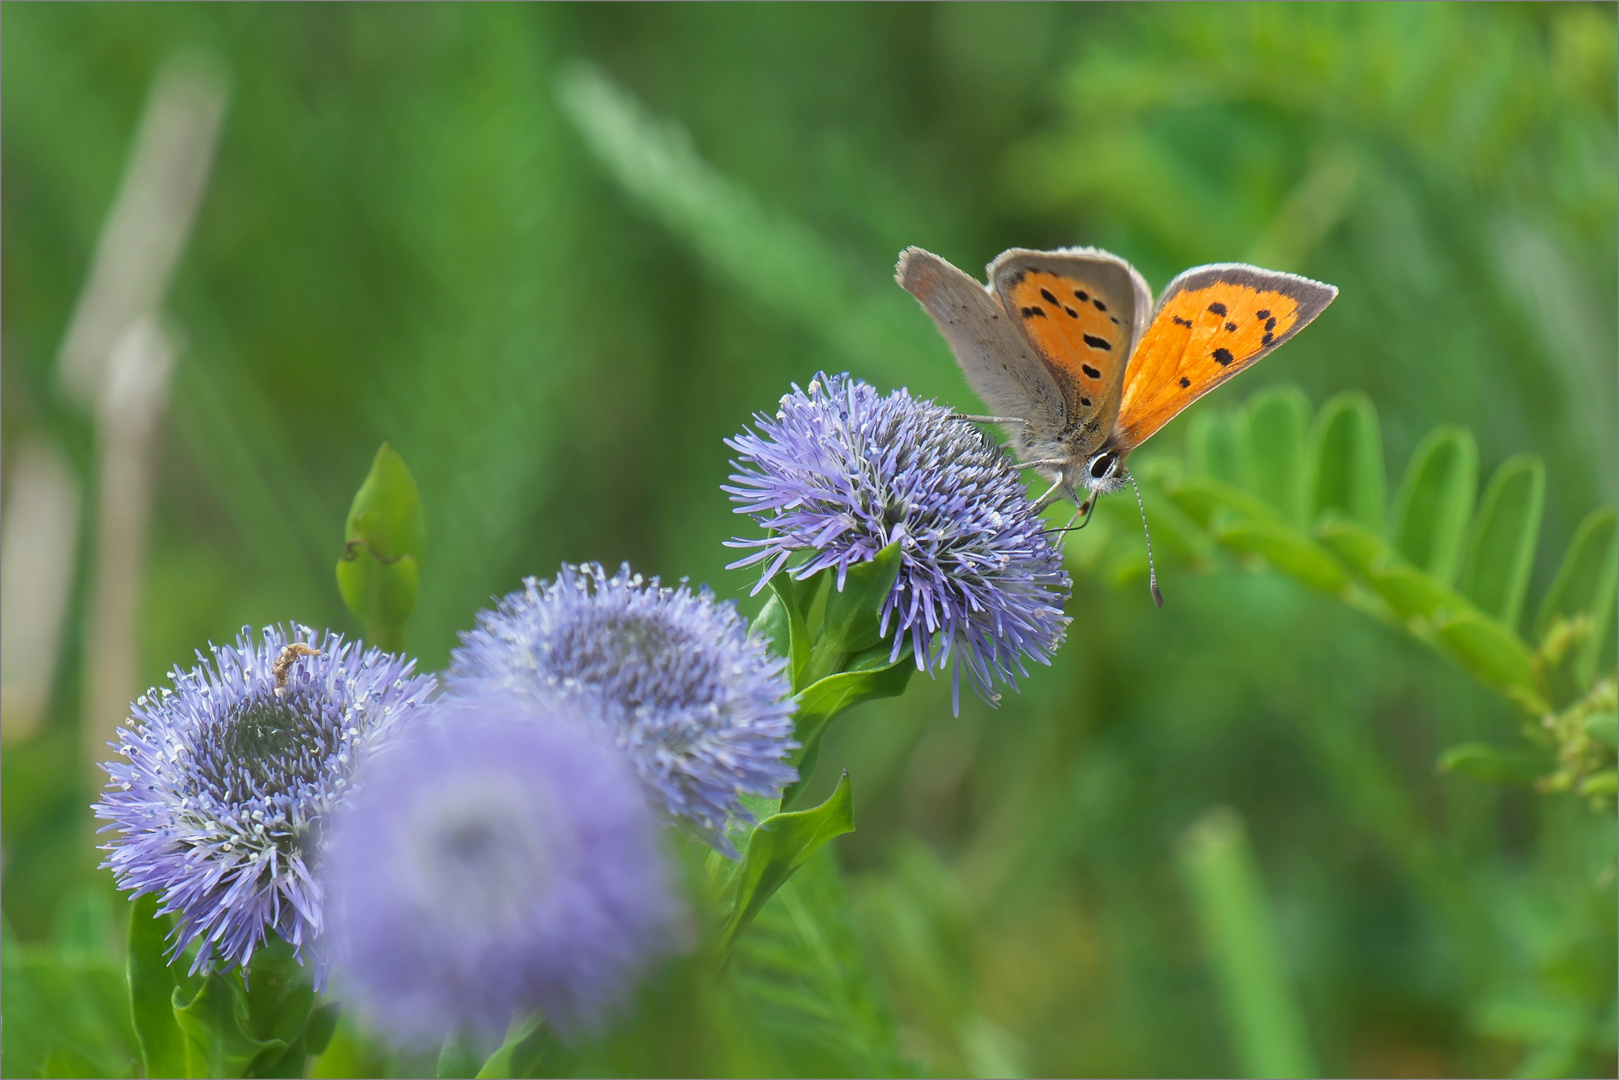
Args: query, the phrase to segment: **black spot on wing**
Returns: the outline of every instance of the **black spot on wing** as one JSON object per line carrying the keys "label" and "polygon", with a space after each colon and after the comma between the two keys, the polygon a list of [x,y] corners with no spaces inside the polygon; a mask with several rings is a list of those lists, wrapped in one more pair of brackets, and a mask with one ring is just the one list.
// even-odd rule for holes
{"label": "black spot on wing", "polygon": [[1230,351],[1222,347],[1212,351],[1212,358],[1223,367],[1228,366],[1234,362],[1234,356]]}
{"label": "black spot on wing", "polygon": [[1056,307],[1059,303],[1054,294],[1049,289],[1041,288],[1039,293],[1046,301]]}
{"label": "black spot on wing", "polygon": [[1172,316],[1172,323],[1188,328],[1192,328],[1193,324],[1190,320],[1184,319],[1178,316]]}
{"label": "black spot on wing", "polygon": [[1080,403],[1082,407],[1089,407],[1092,405],[1092,401],[1088,397],[1080,396]]}
{"label": "black spot on wing", "polygon": [[1273,317],[1268,317],[1265,327],[1267,332],[1274,331],[1276,323],[1276,319]]}
{"label": "black spot on wing", "polygon": [[1189,378],[1182,376],[1179,381],[1179,385],[1183,388],[1190,387],[1190,382]]}
{"label": "black spot on wing", "polygon": [[1104,312],[1108,311],[1106,305],[1099,299],[1093,298],[1091,302],[1098,311]]}
{"label": "black spot on wing", "polygon": [[1102,371],[1087,364],[1082,364],[1082,370],[1085,375],[1092,379],[1099,379]]}
{"label": "black spot on wing", "polygon": [[1083,290],[1075,290],[1074,295],[1077,299],[1083,302],[1086,302],[1090,300],[1089,294]]}
{"label": "black spot on wing", "polygon": [[1115,325],[1121,325],[1119,319],[1115,316],[1110,315],[1109,318],[1111,322]]}
{"label": "black spot on wing", "polygon": [[1222,317],[1227,314],[1227,308],[1223,303],[1215,302],[1209,305],[1207,309],[1210,312]]}
{"label": "black spot on wing", "polygon": [[1063,309],[1069,317],[1077,319],[1079,314],[1072,308],[1065,305],[1064,304]]}
{"label": "black spot on wing", "polygon": [[1025,319],[1035,317],[1046,317],[1044,310],[1036,305],[1032,307],[1022,307],[1021,314]]}
{"label": "black spot on wing", "polygon": [[1267,331],[1262,337],[1261,341],[1262,347],[1268,347],[1274,339],[1274,333]]}
{"label": "black spot on wing", "polygon": [[1229,332],[1233,332],[1237,330],[1237,325],[1233,322],[1227,322],[1225,325],[1225,329]]}
{"label": "black spot on wing", "polygon": [[1107,351],[1111,351],[1111,344],[1104,339],[1087,333],[1082,335],[1084,342],[1092,348]]}
{"label": "black spot on wing", "polygon": [[1261,319],[1267,319],[1271,317],[1271,312],[1267,309],[1263,309],[1256,312],[1256,318]]}

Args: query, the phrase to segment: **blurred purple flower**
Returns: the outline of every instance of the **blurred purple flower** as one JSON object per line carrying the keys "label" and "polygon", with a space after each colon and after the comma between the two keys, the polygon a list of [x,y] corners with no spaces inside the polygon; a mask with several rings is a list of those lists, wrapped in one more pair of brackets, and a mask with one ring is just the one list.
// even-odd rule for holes
{"label": "blurred purple flower", "polygon": [[538,1009],[563,1035],[592,1027],[629,993],[637,973],[677,944],[682,920],[659,830],[629,764],[603,740],[600,722],[582,723],[591,703],[563,697],[548,705],[531,696],[475,696],[442,699],[423,724],[369,763],[360,788],[335,821],[327,847],[328,938],[339,983],[357,996],[361,1011],[398,1042],[423,1044],[464,1028],[499,1038],[515,1013]]}
{"label": "blurred purple flower", "polygon": [[132,704],[130,725],[119,730],[120,759],[102,765],[111,779],[94,811],[114,837],[102,847],[120,888],[160,895],[160,911],[179,916],[170,957],[178,957],[195,939],[203,942],[191,966],[192,973],[235,964],[245,966],[269,930],[296,947],[301,962],[322,927],[322,891],[314,874],[322,828],[331,811],[344,798],[356,768],[377,745],[394,736],[437,688],[433,677],[412,675],[413,661],[343,641],[341,635],[294,626],[265,628],[256,647],[246,626],[233,646],[212,646],[212,659],[171,675],[174,687],[151,690]]}
{"label": "blurred purple flower", "polygon": [[773,419],[756,413],[756,430],[726,441],[741,456],[725,490],[770,536],[729,541],[728,546],[757,549],[731,567],[764,564],[758,590],[798,552],[809,551],[810,558],[787,571],[799,580],[835,566],[840,590],[849,566],[870,560],[892,541],[901,541],[901,570],[881,613],[883,633],[895,622],[894,658],[910,645],[920,669],[938,671],[953,659],[957,694],[962,665],[977,692],[991,703],[999,698],[991,683],[1026,675],[1023,657],[1048,664],[1070,621],[1061,612],[1071,584],[1060,555],[1024,488],[1018,469],[977,427],[933,402],[917,400],[902,389],[883,397],[873,387],[846,374],[830,377],[820,372],[805,393],[795,384]]}
{"label": "blurred purple flower", "polygon": [[784,760],[791,749],[793,703],[783,660],[771,656],[760,641],[750,639],[733,603],[716,602],[709,589],[667,588],[632,573],[626,564],[610,579],[599,564],[563,565],[555,583],[526,579],[525,588],[502,599],[495,610],[479,613],[476,629],[463,635],[446,678],[452,694],[493,689],[544,698],[559,691],[592,695],[609,706],[604,712],[618,746],[632,758],[655,808],[689,822],[710,845],[733,857],[736,849],[726,834],[729,825],[753,823],[738,797],[744,793],[773,798],[798,775]]}

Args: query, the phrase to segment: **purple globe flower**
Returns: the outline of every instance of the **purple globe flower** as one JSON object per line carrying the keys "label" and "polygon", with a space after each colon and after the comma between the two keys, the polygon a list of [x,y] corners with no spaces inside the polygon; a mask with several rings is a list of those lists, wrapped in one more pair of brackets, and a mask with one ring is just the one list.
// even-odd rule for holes
{"label": "purple globe flower", "polygon": [[800,580],[834,566],[840,590],[849,566],[870,560],[893,540],[901,543],[901,570],[881,612],[883,633],[897,623],[892,655],[896,660],[909,645],[921,670],[939,671],[952,661],[957,694],[962,666],[979,695],[994,703],[996,679],[1016,688],[1016,675],[1026,675],[1023,657],[1048,664],[1069,623],[1061,610],[1071,584],[1061,559],[1012,462],[977,427],[933,402],[916,400],[903,388],[886,396],[848,375],[821,375],[784,397],[774,419],[756,413],[756,428],[726,442],[740,455],[726,492],[771,535],[730,541],[729,546],[756,550],[732,567],[765,564],[756,592],[798,552],[810,552],[809,559],[787,571]]}
{"label": "purple globe flower", "polygon": [[130,725],[119,730],[120,759],[102,765],[111,779],[94,811],[114,837],[102,849],[121,889],[160,894],[160,911],[179,916],[170,958],[201,940],[191,972],[246,963],[271,930],[296,947],[300,961],[322,928],[322,891],[315,873],[323,825],[347,792],[354,772],[366,756],[397,733],[437,689],[433,677],[412,675],[413,662],[344,641],[340,635],[295,626],[266,628],[256,646],[245,626],[233,646],[211,646],[212,659],[171,675],[173,688],[153,689],[133,702]]}
{"label": "purple globe flower", "polygon": [[398,1042],[423,1044],[463,1028],[498,1037],[516,1012],[540,1011],[563,1034],[591,1027],[624,998],[645,966],[678,945],[683,923],[659,830],[629,764],[603,740],[599,719],[587,727],[581,700],[492,695],[442,699],[429,720],[367,764],[362,785],[334,823],[327,848],[328,940],[339,986],[356,997],[362,1013]]}
{"label": "purple globe flower", "polygon": [[728,827],[754,821],[738,798],[744,793],[773,798],[798,775],[784,760],[793,747],[790,690],[783,660],[771,656],[761,642],[750,639],[734,604],[717,602],[708,589],[670,588],[632,573],[626,564],[610,579],[599,564],[563,565],[555,582],[525,579],[525,588],[502,599],[495,610],[479,613],[476,629],[463,635],[446,678],[452,694],[496,690],[548,699],[557,692],[585,694],[603,702],[616,744],[633,760],[655,808],[689,823],[709,844],[734,857]]}

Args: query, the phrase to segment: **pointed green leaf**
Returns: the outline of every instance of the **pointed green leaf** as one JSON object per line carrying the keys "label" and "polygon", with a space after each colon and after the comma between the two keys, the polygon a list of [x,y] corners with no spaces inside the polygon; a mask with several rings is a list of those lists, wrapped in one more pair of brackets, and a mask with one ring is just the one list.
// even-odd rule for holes
{"label": "pointed green leaf", "polygon": [[[475,1075],[480,1080],[499,1080],[540,1075],[540,1067],[559,1047],[551,1028],[536,1014],[511,1029],[504,1044],[486,1060]],[[549,1075],[567,1075],[551,1071]]]}
{"label": "pointed green leaf", "polygon": [[1208,528],[1212,516],[1216,511],[1227,510],[1246,517],[1280,520],[1280,515],[1275,509],[1252,494],[1217,479],[1199,476],[1190,476],[1165,482],[1164,491],[1176,507],[1203,528]]}
{"label": "pointed green leaf", "polygon": [[379,448],[371,469],[354,498],[345,526],[345,547],[335,569],[342,599],[364,628],[367,635],[386,648],[398,648],[403,625],[415,605],[425,528],[417,484],[400,456],[386,442]]}
{"label": "pointed green leaf", "polygon": [[463,1031],[450,1033],[442,1042],[435,1070],[436,1078],[453,1078],[472,1077],[478,1074],[484,1061],[484,1056],[476,1050],[475,1041],[471,1034]]}
{"label": "pointed green leaf", "polygon": [[1297,526],[1306,523],[1305,497],[1307,442],[1311,408],[1303,391],[1295,386],[1280,386],[1261,391],[1252,396],[1247,403],[1250,487],[1254,493],[1281,513],[1285,520]]}
{"label": "pointed green leaf", "polygon": [[880,630],[880,610],[892,591],[902,565],[901,543],[897,540],[882,549],[871,561],[850,566],[841,583],[833,579],[827,596],[825,614],[821,634],[828,647],[847,654],[873,648],[883,639]]}
{"label": "pointed green leaf", "polygon": [[172,1004],[176,986],[175,977],[164,955],[168,920],[157,915],[159,902],[156,894],[146,894],[132,902],[126,968],[132,1018],[148,1077],[185,1076],[185,1047]]}
{"label": "pointed green leaf", "polygon": [[1394,546],[1408,562],[1446,585],[1453,584],[1460,559],[1463,540],[1472,515],[1477,485],[1477,448],[1471,433],[1462,427],[1445,426],[1432,431],[1416,448],[1396,498],[1392,537]]}
{"label": "pointed green leaf", "polygon": [[825,570],[801,581],[794,579],[787,571],[774,574],[769,582],[774,608],[768,604],[760,619],[770,618],[768,626],[775,650],[789,659],[789,674],[791,685],[796,689],[802,685],[804,671],[810,657],[811,641],[806,619],[817,592],[826,576]]}
{"label": "pointed green leaf", "polygon": [[1205,408],[1195,412],[1188,427],[1187,439],[1189,463],[1194,474],[1217,480],[1240,490],[1247,490],[1250,484],[1250,457],[1247,433],[1247,418],[1245,413]]}
{"label": "pointed green leaf", "polygon": [[1507,695],[1531,713],[1540,714],[1547,711],[1544,695],[1536,677],[1532,657],[1526,646],[1508,629],[1470,608],[1441,611],[1432,624],[1437,640],[1453,656],[1480,682]]}
{"label": "pointed green leaf", "polygon": [[304,1034],[306,1050],[309,1055],[317,1056],[325,1052],[336,1030],[341,1013],[341,1006],[339,1002],[328,1002],[312,1010],[305,1027]]}
{"label": "pointed green leaf", "polygon": [[206,977],[194,996],[187,1000],[183,991],[177,987],[173,999],[174,1016],[185,1040],[186,1077],[242,1077],[261,1055],[278,1058],[287,1045],[283,1040],[256,1038],[251,1032],[251,1022],[246,993],[239,978],[215,973]]}
{"label": "pointed green leaf", "polygon": [[1596,712],[1587,717],[1583,726],[1588,735],[1610,747],[1619,746],[1619,715],[1612,711]]}
{"label": "pointed green leaf", "polygon": [[1510,628],[1517,628],[1534,560],[1544,502],[1545,470],[1540,458],[1524,454],[1504,462],[1492,478],[1485,493],[1480,510],[1472,526],[1458,586],[1479,610]]}
{"label": "pointed green leaf", "polygon": [[1316,525],[1317,540],[1346,564],[1359,576],[1369,580],[1374,568],[1391,558],[1392,553],[1385,539],[1379,534],[1343,516],[1330,512]]}
{"label": "pointed green leaf", "polygon": [[1332,510],[1376,532],[1382,532],[1386,491],[1380,428],[1375,408],[1364,394],[1349,391],[1327,401],[1318,415],[1312,430],[1307,495],[1310,522],[1318,522],[1323,514]]}
{"label": "pointed green leaf", "polygon": [[1338,563],[1301,533],[1286,525],[1267,519],[1228,516],[1223,513],[1215,517],[1212,531],[1219,542],[1232,550],[1261,556],[1274,568],[1312,587],[1336,594],[1348,584],[1348,577]]}
{"label": "pointed green leaf", "polygon": [[252,1063],[251,1071],[254,1076],[302,1076],[308,1052],[304,1038],[315,1000],[313,988],[291,945],[273,936],[253,954],[246,980],[246,997],[249,1015],[249,1034],[273,1046],[280,1044],[284,1051],[268,1050]]}
{"label": "pointed green leaf", "polygon": [[1539,747],[1500,748],[1483,743],[1471,742],[1450,748],[1441,755],[1436,766],[1441,773],[1453,773],[1487,781],[1501,783],[1531,784],[1536,778],[1551,771],[1557,765],[1554,756],[1546,750]]}
{"label": "pointed green leaf", "polygon": [[1614,624],[1616,588],[1619,584],[1619,518],[1612,507],[1595,510],[1580,525],[1535,620],[1536,639],[1543,643],[1557,618],[1573,621],[1583,615],[1590,622],[1589,633],[1575,666],[1579,685],[1588,687],[1598,671],[1605,669],[1615,661],[1607,647]]}
{"label": "pointed green leaf", "polygon": [[794,738],[801,746],[794,754],[794,764],[803,762],[807,753],[816,746],[830,722],[843,712],[864,701],[901,695],[917,667],[909,650],[902,650],[899,659],[890,659],[890,646],[880,645],[848,659],[848,670],[822,678],[796,694],[797,707],[794,716]]}
{"label": "pointed green leaf", "polygon": [[1579,786],[1578,793],[1583,796],[1606,797],[1611,797],[1619,793],[1619,772],[1613,769],[1607,769],[1588,776]]}
{"label": "pointed green leaf", "polygon": [[754,831],[740,863],[724,862],[723,894],[728,912],[720,938],[721,949],[727,953],[765,903],[801,864],[830,839],[854,830],[851,788],[848,775],[845,771],[832,795],[820,807],[775,815],[761,823]]}
{"label": "pointed green leaf", "polygon": [[1436,579],[1402,563],[1392,562],[1374,566],[1369,577],[1370,583],[1402,619],[1432,619],[1439,611],[1464,609],[1468,607],[1464,599]]}
{"label": "pointed green leaf", "polygon": [[1216,979],[1242,1075],[1257,1077],[1296,1077],[1317,1075],[1297,995],[1292,986],[1274,918],[1242,820],[1234,811],[1220,806],[1209,811],[1187,831],[1179,850],[1180,867],[1201,932],[1210,967]]}

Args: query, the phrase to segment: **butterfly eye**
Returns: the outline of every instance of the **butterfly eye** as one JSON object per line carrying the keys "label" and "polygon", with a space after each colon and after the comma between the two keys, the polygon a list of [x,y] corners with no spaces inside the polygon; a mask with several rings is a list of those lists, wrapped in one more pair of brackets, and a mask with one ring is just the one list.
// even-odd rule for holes
{"label": "butterfly eye", "polygon": [[1108,453],[1099,456],[1092,460],[1089,467],[1090,475],[1094,478],[1100,479],[1110,474],[1116,461],[1116,455]]}

